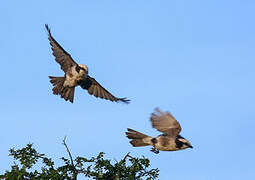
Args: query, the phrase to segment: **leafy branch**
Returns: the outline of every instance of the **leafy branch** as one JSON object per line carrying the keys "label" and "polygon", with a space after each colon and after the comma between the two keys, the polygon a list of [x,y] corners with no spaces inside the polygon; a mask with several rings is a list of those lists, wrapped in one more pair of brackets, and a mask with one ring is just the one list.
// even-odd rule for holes
{"label": "leafy branch", "polygon": [[[65,147],[68,154],[69,158],[62,157],[63,165],[55,168],[55,164],[51,158],[46,157],[45,154],[40,154],[33,148],[33,144],[27,144],[24,148],[16,150],[13,148],[9,150],[10,154],[8,155],[14,157],[14,165],[11,166],[11,170],[7,171],[2,175],[0,175],[0,178],[23,180],[33,179],[34,180],[48,179],[65,180],[76,180],[79,174],[92,179],[101,180],[140,180],[144,179],[149,180],[157,179],[159,174],[159,169],[149,169],[150,163],[149,159],[144,157],[140,158],[137,158],[130,156],[130,153],[127,153],[122,160],[113,162],[112,164],[111,160],[103,158],[105,153],[101,152],[95,157],[87,158],[79,156],[73,159],[72,155],[66,143],[66,136],[63,140],[63,144]],[[39,170],[31,170],[37,165],[38,168],[38,162],[41,162],[42,164]]]}

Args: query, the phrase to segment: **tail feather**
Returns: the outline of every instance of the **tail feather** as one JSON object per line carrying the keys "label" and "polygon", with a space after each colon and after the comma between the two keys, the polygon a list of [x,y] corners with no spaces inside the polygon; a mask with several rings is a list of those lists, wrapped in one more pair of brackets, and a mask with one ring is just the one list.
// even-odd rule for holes
{"label": "tail feather", "polygon": [[65,99],[66,101],[70,100],[70,102],[73,102],[74,92],[74,87],[64,87],[61,93],[61,97]]}
{"label": "tail feather", "polygon": [[139,132],[129,128],[128,129],[127,128],[128,132],[126,132],[127,137],[130,139],[140,139],[148,137],[148,136]]}
{"label": "tail feather", "polygon": [[63,77],[55,77],[49,76],[49,77],[51,80],[50,81],[54,86],[59,85],[64,83],[65,78]]}
{"label": "tail feather", "polygon": [[63,84],[64,86],[65,77],[57,77],[49,76],[50,80],[51,79],[50,81],[53,85],[54,86],[52,90],[53,92],[53,94],[57,95],[61,95],[61,98],[64,98],[67,102],[68,100],[73,103],[74,95],[74,93],[75,87],[64,87]]}
{"label": "tail feather", "polygon": [[151,141],[152,137],[146,135],[132,129],[128,129],[130,128],[126,129],[129,131],[127,132],[126,133],[127,138],[132,139],[130,142],[130,144],[131,144],[135,147],[146,146],[151,145],[152,142]]}
{"label": "tail feather", "polygon": [[74,87],[69,90],[70,91],[69,93],[68,100],[69,98],[71,102],[73,102],[74,96],[74,94],[75,88]]}

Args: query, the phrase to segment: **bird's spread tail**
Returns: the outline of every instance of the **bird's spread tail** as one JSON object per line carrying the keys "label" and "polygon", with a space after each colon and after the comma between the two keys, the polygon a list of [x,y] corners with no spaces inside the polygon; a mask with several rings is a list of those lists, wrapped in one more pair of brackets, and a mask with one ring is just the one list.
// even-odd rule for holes
{"label": "bird's spread tail", "polygon": [[57,77],[49,76],[50,80],[51,79],[50,81],[53,85],[54,86],[52,90],[53,92],[53,94],[57,95],[61,95],[61,98],[64,98],[67,102],[68,100],[73,103],[74,95],[74,93],[75,87],[65,87],[63,86],[65,79],[65,77]]}
{"label": "bird's spread tail", "polygon": [[129,142],[135,147],[145,146],[152,145],[152,137],[146,135],[132,129],[128,129],[130,128],[126,129],[129,131],[127,132],[126,133],[127,138],[131,139],[133,139]]}

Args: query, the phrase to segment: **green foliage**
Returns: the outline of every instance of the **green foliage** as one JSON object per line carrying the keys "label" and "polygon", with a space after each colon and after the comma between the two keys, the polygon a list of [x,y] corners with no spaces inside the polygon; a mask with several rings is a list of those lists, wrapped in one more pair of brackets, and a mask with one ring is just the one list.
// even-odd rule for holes
{"label": "green foliage", "polygon": [[[50,179],[53,180],[73,180],[77,179],[78,174],[82,175],[85,177],[98,180],[140,180],[144,179],[149,180],[157,179],[159,170],[157,169],[152,169],[148,170],[150,163],[149,159],[144,157],[140,158],[135,158],[130,156],[128,153],[123,160],[113,162],[112,164],[111,160],[104,159],[104,152],[99,153],[97,157],[93,157],[89,159],[82,157],[78,157],[73,161],[71,154],[68,149],[64,141],[64,144],[68,151],[70,160],[66,158],[62,157],[63,165],[59,167],[55,167],[53,162],[51,158],[48,158],[43,154],[38,153],[32,146],[32,144],[27,144],[27,146],[21,149],[15,150],[10,148],[10,154],[19,164],[14,163],[12,166],[10,171],[6,171],[4,175],[0,175],[0,178],[12,179],[17,180],[29,180],[27,179],[40,180]],[[40,161],[42,164],[40,170],[32,170]]]}

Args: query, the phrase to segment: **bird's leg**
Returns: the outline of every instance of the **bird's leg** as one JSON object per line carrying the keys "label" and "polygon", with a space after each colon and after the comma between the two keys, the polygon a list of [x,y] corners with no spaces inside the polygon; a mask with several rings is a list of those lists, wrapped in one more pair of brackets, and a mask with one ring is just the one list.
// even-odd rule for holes
{"label": "bird's leg", "polygon": [[159,150],[154,147],[150,150],[156,154],[159,154]]}

